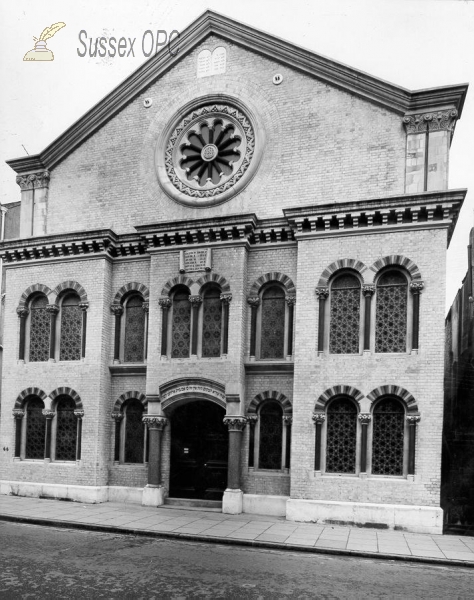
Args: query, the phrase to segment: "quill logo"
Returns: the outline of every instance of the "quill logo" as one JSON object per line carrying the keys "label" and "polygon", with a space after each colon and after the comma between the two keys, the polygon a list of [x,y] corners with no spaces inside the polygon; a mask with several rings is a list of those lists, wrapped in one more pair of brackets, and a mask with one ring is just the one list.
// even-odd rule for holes
{"label": "quill logo", "polygon": [[62,22],[58,22],[44,29],[39,38],[33,37],[35,44],[35,48],[27,52],[22,61],[54,61],[54,53],[46,47],[46,41],[55,35],[59,30],[63,28],[66,24]]}

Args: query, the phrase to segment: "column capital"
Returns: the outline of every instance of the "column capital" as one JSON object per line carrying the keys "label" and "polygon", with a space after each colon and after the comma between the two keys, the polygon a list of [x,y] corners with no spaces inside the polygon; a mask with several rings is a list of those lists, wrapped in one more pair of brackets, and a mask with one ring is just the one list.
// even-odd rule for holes
{"label": "column capital", "polygon": [[247,299],[248,304],[253,308],[257,308],[259,306],[261,301],[259,296],[249,296]]}
{"label": "column capital", "polygon": [[421,418],[420,415],[407,415],[406,418],[407,423],[410,425],[415,425],[419,422]]}
{"label": "column capital", "polygon": [[198,295],[190,295],[189,297],[189,301],[193,307],[194,308],[198,307],[202,302],[202,296]]}
{"label": "column capital", "polygon": [[84,416],[84,410],[80,409],[76,409],[78,410],[74,410],[74,416],[79,420],[81,420]]}
{"label": "column capital", "polygon": [[257,414],[253,414],[251,415],[247,415],[247,422],[252,426],[254,426],[258,421],[258,416]]}
{"label": "column capital", "polygon": [[413,295],[417,295],[421,294],[421,293],[424,288],[424,282],[422,281],[412,281],[410,284],[410,291]]}
{"label": "column capital", "polygon": [[88,310],[89,306],[89,302],[80,302],[79,305],[79,309],[80,307],[81,311],[86,312]]}
{"label": "column capital", "polygon": [[50,173],[46,170],[40,171],[24,175],[18,175],[16,178],[16,182],[20,187],[22,191],[36,189],[49,186]]}
{"label": "column capital", "polygon": [[375,293],[376,287],[374,284],[364,284],[362,287],[362,292],[364,296],[371,296]]}
{"label": "column capital", "polygon": [[159,298],[158,302],[162,310],[167,310],[171,307],[172,303],[171,299],[168,297],[162,297],[160,298]]}
{"label": "column capital", "polygon": [[315,293],[319,300],[325,300],[328,298],[329,294],[329,288],[327,287],[318,287],[316,288],[315,289]]}
{"label": "column capital", "polygon": [[237,431],[242,432],[245,427],[247,422],[247,418],[243,416],[225,416],[223,422],[228,427],[229,431]]}
{"label": "column capital", "polygon": [[42,413],[46,418],[47,419],[51,419],[54,417],[55,413],[55,411],[50,409],[42,409]]}
{"label": "column capital", "polygon": [[296,296],[294,295],[290,295],[285,297],[285,300],[289,307],[290,306],[294,306],[296,303]]}
{"label": "column capital", "polygon": [[326,419],[326,414],[321,412],[313,412],[312,417],[312,419],[316,425],[319,424],[323,424]]}
{"label": "column capital", "polygon": [[405,126],[407,134],[416,133],[422,133],[428,131],[439,131],[444,130],[449,131],[453,131],[456,120],[458,116],[458,112],[455,108],[445,110],[405,115],[403,118],[403,122]]}
{"label": "column capital", "polygon": [[220,299],[223,304],[227,304],[228,306],[232,300],[232,294],[228,292],[224,293],[221,293],[220,295]]}
{"label": "column capital", "polygon": [[142,418],[142,422],[146,424],[149,429],[156,429],[162,431],[166,425],[168,421],[166,417],[162,416],[154,415],[144,415]]}
{"label": "column capital", "polygon": [[291,425],[293,420],[293,419],[292,415],[284,415],[282,419],[283,419],[283,422],[287,425]]}
{"label": "column capital", "polygon": [[142,304],[142,308],[144,312],[144,313],[148,313],[149,311],[149,302],[143,302]]}
{"label": "column capital", "polygon": [[24,417],[25,413],[26,412],[22,409],[13,409],[12,411],[12,415],[14,419],[21,419]]}
{"label": "column capital", "polygon": [[25,318],[27,317],[29,313],[29,309],[25,307],[18,307],[16,310],[17,314],[19,318]]}
{"label": "column capital", "polygon": [[125,415],[121,412],[113,412],[111,413],[111,417],[114,421],[118,422],[122,420],[124,416]]}
{"label": "column capital", "polygon": [[112,304],[110,307],[111,312],[116,316],[120,316],[122,315],[124,311],[124,307],[120,304]]}
{"label": "column capital", "polygon": [[358,415],[358,419],[362,426],[363,425],[368,425],[372,419],[372,415],[368,413],[361,413]]}
{"label": "column capital", "polygon": [[46,308],[46,312],[47,312],[52,315],[56,315],[58,314],[60,309],[59,308],[57,305],[53,304],[54,305],[47,305]]}

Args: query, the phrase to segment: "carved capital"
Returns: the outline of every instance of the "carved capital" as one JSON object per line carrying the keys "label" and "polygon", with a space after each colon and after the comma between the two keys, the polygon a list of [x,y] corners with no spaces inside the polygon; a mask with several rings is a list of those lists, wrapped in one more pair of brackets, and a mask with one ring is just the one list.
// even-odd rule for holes
{"label": "carved capital", "polygon": [[422,281],[412,281],[410,284],[410,290],[413,295],[417,295],[421,294],[421,293],[424,288],[424,282]]}
{"label": "carved capital", "polygon": [[258,421],[258,415],[254,414],[250,415],[247,415],[247,421],[250,425],[251,426],[255,426],[255,425]]}
{"label": "carved capital", "polygon": [[315,424],[323,424],[326,418],[326,417],[325,413],[319,412],[313,412],[312,416],[312,420],[313,420]]}
{"label": "carved capital", "polygon": [[283,422],[288,426],[292,425],[293,417],[290,415],[284,415],[283,418]]}
{"label": "carved capital", "polygon": [[161,297],[163,298],[159,298],[158,302],[162,310],[167,310],[171,308],[172,302],[170,298],[168,297]]}
{"label": "carved capital", "polygon": [[19,318],[25,318],[28,316],[29,312],[29,310],[25,307],[18,307],[16,310],[17,314]]}
{"label": "carved capital", "polygon": [[224,417],[223,423],[228,427],[229,431],[237,431],[242,432],[245,427],[247,422],[247,418],[242,416],[238,416],[232,417]]}
{"label": "carved capital", "polygon": [[406,115],[403,119],[407,134],[418,133],[422,133],[428,131],[439,131],[444,130],[449,131],[453,131],[458,114],[457,109],[449,109],[447,110],[439,111],[416,114]]}
{"label": "carved capital", "polygon": [[120,316],[123,314],[124,310],[123,306],[120,304],[112,304],[110,307],[111,312],[116,316]]}
{"label": "carved capital", "polygon": [[368,413],[360,413],[358,416],[359,421],[361,424],[362,425],[368,425],[372,419],[372,415]]}
{"label": "carved capital", "polygon": [[144,312],[147,313],[149,312],[149,302],[143,302],[142,307]]}
{"label": "carved capital", "polygon": [[145,415],[142,419],[143,423],[147,425],[148,429],[157,429],[161,431],[163,430],[167,423],[167,418],[162,416],[154,415]]}
{"label": "carved capital", "polygon": [[74,410],[74,416],[79,420],[81,420],[84,416],[84,410],[80,409],[76,409],[78,410]]}
{"label": "carved capital", "polygon": [[54,417],[55,413],[55,411],[50,409],[42,409],[42,413],[46,418],[47,419],[51,419]]}
{"label": "carved capital", "polygon": [[28,175],[17,175],[16,180],[17,184],[20,186],[21,190],[31,190],[35,188],[48,187],[49,184],[50,174],[48,171],[39,171],[41,172],[26,174]]}
{"label": "carved capital", "polygon": [[372,296],[375,292],[376,288],[374,284],[364,284],[362,287],[362,292],[364,296]]}
{"label": "carved capital", "polygon": [[420,415],[407,415],[406,418],[407,423],[410,425],[416,425],[420,420]]}
{"label": "carved capital", "polygon": [[47,312],[51,315],[56,315],[58,314],[60,309],[59,308],[57,305],[47,305],[46,308],[46,312]]}
{"label": "carved capital", "polygon": [[13,408],[12,413],[13,418],[17,419],[21,419],[24,417],[25,413],[26,412],[22,409],[14,409]]}
{"label": "carved capital", "polygon": [[79,303],[79,308],[84,312],[86,312],[88,310],[89,306],[89,302],[83,302]]}
{"label": "carved capital", "polygon": [[248,304],[253,308],[257,308],[260,304],[261,300],[260,301],[260,297],[256,296],[249,296],[247,299]]}
{"label": "carved capital", "polygon": [[232,300],[232,294],[230,293],[221,293],[220,295],[220,299],[223,304],[230,304],[230,303]]}
{"label": "carved capital", "polygon": [[288,305],[289,306],[294,306],[296,303],[296,296],[292,295],[285,297],[286,302]]}
{"label": "carved capital", "polygon": [[114,421],[118,422],[122,420],[124,416],[125,415],[121,412],[113,412],[111,413],[111,417]]}
{"label": "carved capital", "polygon": [[329,288],[325,287],[320,287],[315,289],[316,296],[317,296],[319,300],[325,300],[328,298],[329,294]]}
{"label": "carved capital", "polygon": [[199,306],[202,302],[202,297],[199,295],[190,295],[189,297],[189,301],[191,304],[193,308],[195,308]]}

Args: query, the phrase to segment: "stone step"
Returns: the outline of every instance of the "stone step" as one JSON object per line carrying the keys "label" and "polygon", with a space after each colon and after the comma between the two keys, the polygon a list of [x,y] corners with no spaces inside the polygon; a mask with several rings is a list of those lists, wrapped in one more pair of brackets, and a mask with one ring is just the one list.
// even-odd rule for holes
{"label": "stone step", "polygon": [[217,501],[197,499],[173,498],[169,497],[165,499],[163,507],[201,511],[222,512],[222,501]]}

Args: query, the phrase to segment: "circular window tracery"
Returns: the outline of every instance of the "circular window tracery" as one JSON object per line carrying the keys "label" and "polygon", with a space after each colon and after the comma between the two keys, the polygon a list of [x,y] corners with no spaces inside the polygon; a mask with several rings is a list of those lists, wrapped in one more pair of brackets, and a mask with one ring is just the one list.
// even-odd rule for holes
{"label": "circular window tracery", "polygon": [[174,199],[184,204],[195,206],[208,206],[225,201],[245,187],[257,167],[261,152],[261,146],[256,149],[256,143],[254,127],[250,119],[242,109],[230,104],[208,103],[189,110],[168,129],[164,139],[164,164],[160,165],[161,161],[158,154],[157,161],[159,181],[166,192]]}

